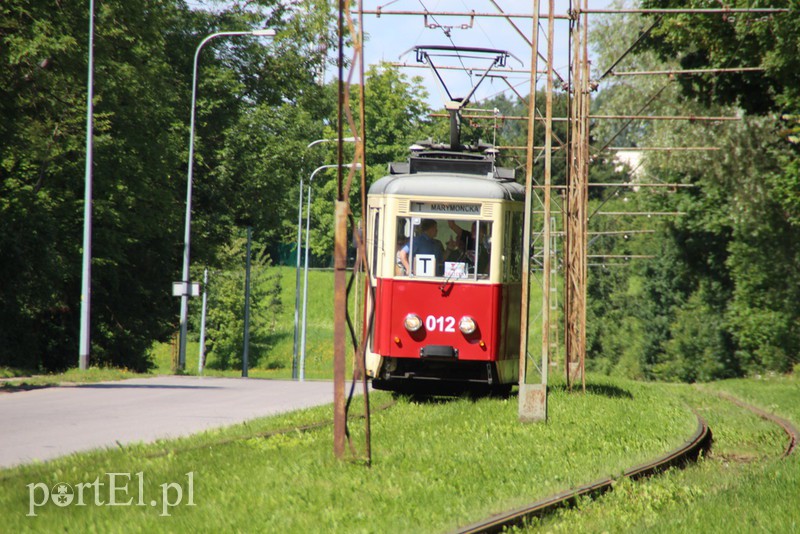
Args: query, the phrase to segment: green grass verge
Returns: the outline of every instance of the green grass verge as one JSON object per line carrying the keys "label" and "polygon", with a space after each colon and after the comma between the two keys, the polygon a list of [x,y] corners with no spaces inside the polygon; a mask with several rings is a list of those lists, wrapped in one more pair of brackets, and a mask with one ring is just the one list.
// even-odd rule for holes
{"label": "green grass verge", "polygon": [[8,392],[21,391],[74,383],[89,383],[146,377],[151,375],[136,373],[123,369],[93,367],[83,371],[76,368],[64,372],[45,375],[39,375],[25,376],[20,373],[13,378],[4,379],[0,384],[0,392]]}
{"label": "green grass verge", "polygon": [[775,425],[712,394],[714,390],[726,392],[791,421],[797,426],[800,421],[800,378],[792,376],[723,381],[705,386],[702,390],[688,386],[655,386],[680,395],[706,418],[714,433],[714,442],[710,454],[699,463],[682,470],[672,470],[662,476],[635,483],[625,481],[618,484],[613,492],[595,501],[584,500],[577,508],[561,512],[554,517],[535,522],[525,531],[536,532],[717,532],[722,533],[749,532],[791,533],[800,531],[800,452],[786,459],[779,459],[787,443],[786,434]]}
{"label": "green grass verge", "polygon": [[8,367],[0,366],[0,379],[6,379],[20,377],[26,377],[34,374],[33,372],[28,370]]}
{"label": "green grass verge", "polygon": [[[655,457],[685,441],[695,428],[695,418],[676,394],[649,385],[615,380],[593,380],[586,395],[570,393],[557,386],[550,391],[548,424],[519,424],[516,399],[449,399],[424,403],[401,397],[395,406],[373,414],[373,467],[333,459],[332,434],[330,427],[269,437],[257,437],[270,430],[305,424],[330,417],[330,407],[315,408],[175,441],[76,455],[50,462],[0,471],[0,510],[5,530],[135,531],[414,532],[441,532],[600,477],[619,474],[627,467]],[[35,509],[37,517],[26,517],[30,510],[29,485],[41,482],[50,487],[60,482],[72,485],[108,481],[108,473],[131,473],[128,493],[117,493],[117,502],[133,499],[132,506],[95,506],[93,488],[87,489],[86,506],[59,507],[51,504]],[[162,517],[162,484],[183,483],[184,501]],[[363,424],[353,420],[351,429],[357,446],[363,440]],[[136,472],[144,481],[144,506],[136,506],[139,496]],[[188,506],[188,473],[193,473],[193,506]],[[373,406],[385,403],[389,398],[388,394],[373,395]],[[101,501],[109,501],[108,484],[99,491]]]}

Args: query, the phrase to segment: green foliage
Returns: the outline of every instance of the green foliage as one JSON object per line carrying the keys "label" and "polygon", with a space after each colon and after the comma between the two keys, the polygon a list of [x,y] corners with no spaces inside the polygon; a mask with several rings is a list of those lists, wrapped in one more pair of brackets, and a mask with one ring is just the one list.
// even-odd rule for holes
{"label": "green foliage", "polygon": [[[620,133],[600,124],[598,133],[646,146],[718,146],[719,152],[699,152],[689,156],[667,152],[648,152],[641,167],[645,181],[692,184],[693,189],[678,189],[666,196],[650,192],[639,206],[656,211],[680,211],[686,215],[666,220],[652,239],[661,243],[649,251],[657,257],[627,271],[642,281],[643,299],[626,300],[626,278],[608,284],[606,275],[590,272],[590,287],[596,287],[593,297],[604,302],[590,305],[591,320],[603,326],[589,325],[589,334],[599,330],[603,334],[590,336],[594,355],[601,357],[598,368],[611,369],[621,348],[620,339],[634,333],[629,345],[642,348],[640,364],[630,369],[649,378],[691,381],[703,381],[768,370],[787,371],[796,360],[800,343],[797,329],[800,307],[797,291],[797,260],[798,151],[792,140],[791,113],[780,121],[772,116],[745,115],[735,104],[750,112],[764,112],[784,106],[795,109],[800,102],[789,97],[795,74],[782,69],[797,58],[779,58],[790,40],[798,41],[797,23],[783,20],[784,14],[758,18],[744,13],[734,16],[674,14],[662,17],[651,33],[616,69],[621,70],[651,70],[766,65],[766,72],[692,76],[679,76],[677,85],[654,77],[633,85],[614,77],[605,82],[596,103],[608,113],[638,113],[646,101],[646,112],[663,115],[741,115],[741,123],[688,123],[650,121],[634,122]],[[626,20],[606,16],[592,36],[598,45],[602,63],[611,63],[635,37],[630,32],[643,30],[654,22],[628,16]],[[646,2],[659,7],[679,7],[673,2]]]}
{"label": "green foliage", "polygon": [[[493,120],[486,119],[479,121],[465,120],[462,126],[462,142],[476,144],[480,141],[500,146],[527,147],[527,121],[500,118]],[[510,98],[502,94],[478,103],[474,106],[483,109],[494,109],[498,117],[527,117],[528,113],[527,101],[520,98]],[[498,165],[517,169],[517,181],[524,182],[524,172],[526,164],[526,151],[521,149],[502,150],[498,158]],[[566,183],[566,159],[563,152],[556,152],[553,158],[551,174],[553,185],[562,185]],[[553,117],[568,117],[568,101],[564,92],[556,90],[553,95]],[[567,123],[559,121],[553,123],[553,146],[557,147],[567,139]],[[538,157],[534,163],[533,177],[536,183],[542,183],[544,174],[544,157]],[[545,129],[539,121],[534,128],[534,146],[545,146]],[[537,116],[545,114],[546,96],[542,90],[536,93],[537,107]],[[440,140],[448,141],[449,137],[449,123],[442,121],[436,131]],[[597,159],[599,168],[605,162],[605,158],[601,157]]]}
{"label": "green foliage", "polygon": [[[227,246],[220,250],[219,264],[227,269],[210,273],[208,287],[206,354],[207,367],[220,370],[241,369],[244,343],[244,322],[246,237],[237,237]],[[252,246],[249,341],[249,353],[248,364],[253,367],[275,368],[283,364],[271,352],[274,342],[276,319],[284,309],[280,293],[281,271],[270,267],[271,263],[263,245],[254,242]],[[200,319],[195,308],[194,322],[198,323]]]}
{"label": "green foliage", "polygon": [[[800,61],[798,53],[800,49],[800,26],[797,2],[774,2],[769,7],[789,7],[789,12],[766,15],[757,13],[740,13],[735,15],[707,14],[681,14],[662,18],[646,45],[665,58],[679,58],[682,68],[715,68],[762,67],[766,71],[731,73],[723,76],[707,75],[678,78],[683,92],[707,104],[716,103],[740,107],[749,113],[764,114],[779,106],[796,110],[800,95]],[[709,6],[705,1],[648,0],[642,3],[644,7],[679,8]],[[755,7],[749,1],[739,0],[725,4],[731,8]]]}
{"label": "green foliage", "polygon": [[[385,64],[370,66],[365,75],[365,138],[367,167],[367,188],[376,180],[386,175],[388,163],[408,159],[408,147],[428,131],[427,114],[429,110],[425,100],[427,95],[420,85],[422,79],[415,77],[410,79],[396,68]],[[330,258],[333,250],[334,228],[334,201],[339,197],[336,168],[317,173],[314,179],[311,215],[311,250],[317,257]],[[360,219],[361,197],[359,172],[355,172],[350,198],[351,212]],[[325,160],[315,160],[321,163],[336,164],[336,143],[327,143]],[[354,117],[358,118],[359,88],[354,84],[351,88],[351,103]],[[329,127],[323,134],[322,138],[337,139],[337,134]],[[336,81],[328,86],[328,95],[333,98],[336,86]],[[344,164],[351,163],[349,147]],[[345,181],[351,169],[342,169]],[[349,129],[345,127],[344,137],[350,136]],[[308,170],[309,175],[317,165]]]}
{"label": "green foliage", "polygon": [[701,291],[692,294],[676,313],[674,321],[670,326],[671,337],[666,343],[664,349],[664,361],[654,366],[652,370],[655,377],[667,380],[688,382],[707,381],[736,375],[738,370],[737,362],[731,360],[733,355],[724,322],[724,316],[710,306]]}
{"label": "green foliage", "polygon": [[[3,118],[0,136],[2,187],[0,191],[0,249],[3,255],[0,319],[4,325],[0,339],[0,361],[40,369],[62,369],[76,362],[79,307],[85,120],[87,16],[86,6],[66,4],[54,8],[45,2],[10,2],[0,10],[0,26],[6,29],[0,49],[0,105]],[[104,364],[112,363],[141,370],[148,367],[143,355],[152,338],[163,334],[167,323],[161,311],[172,301],[166,291],[174,268],[170,230],[177,227],[178,215],[172,204],[170,177],[179,161],[175,125],[178,101],[172,88],[184,79],[177,75],[167,50],[184,13],[177,4],[164,4],[142,11],[135,3],[111,1],[98,6],[96,36],[93,271],[92,316],[93,362]],[[160,189],[169,194],[151,194]]]}
{"label": "green foliage", "polygon": [[[321,0],[228,2],[213,11],[189,10],[183,1],[111,0],[97,4],[95,20],[95,66],[91,336],[91,362],[145,370],[152,364],[146,352],[154,340],[165,340],[176,327],[176,303],[168,288],[179,275],[186,178],[187,144],[193,56],[200,39],[215,31],[273,27],[280,33],[274,41],[247,37],[213,39],[202,51],[199,64],[193,208],[192,261],[210,264],[240,221],[248,218],[274,247],[281,241],[280,223],[289,211],[283,195],[290,195],[302,167],[290,151],[314,136],[312,124],[329,115],[330,106],[316,83],[335,30],[330,24],[330,4]],[[0,280],[0,364],[41,370],[62,369],[76,364],[79,326],[85,144],[88,12],[85,4],[11,0],[0,7],[0,193]]]}

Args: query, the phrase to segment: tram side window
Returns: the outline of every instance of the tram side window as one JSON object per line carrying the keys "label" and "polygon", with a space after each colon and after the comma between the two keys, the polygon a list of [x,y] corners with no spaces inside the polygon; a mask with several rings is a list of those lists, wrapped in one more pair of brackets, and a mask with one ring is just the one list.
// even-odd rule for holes
{"label": "tram side window", "polygon": [[505,239],[506,239],[505,252],[508,262],[507,279],[510,281],[518,281],[521,279],[522,269],[523,214],[520,212],[509,212],[507,216]]}
{"label": "tram side window", "polygon": [[492,225],[487,221],[453,220],[418,217],[402,218],[398,219],[397,261],[398,267],[396,273],[401,276],[408,274],[419,277],[447,277],[453,279],[488,279],[490,264],[490,240]]}
{"label": "tram side window", "polygon": [[379,260],[380,228],[379,224],[380,222],[380,210],[375,209],[373,215],[372,234],[372,251],[371,258],[372,276],[377,277],[377,268]]}

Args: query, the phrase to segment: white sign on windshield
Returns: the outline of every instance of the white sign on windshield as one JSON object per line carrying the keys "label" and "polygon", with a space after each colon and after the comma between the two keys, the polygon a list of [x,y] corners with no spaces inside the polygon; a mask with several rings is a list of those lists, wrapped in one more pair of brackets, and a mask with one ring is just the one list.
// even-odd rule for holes
{"label": "white sign on windshield", "polygon": [[445,262],[445,268],[444,277],[451,279],[456,279],[467,278],[466,263],[462,262]]}
{"label": "white sign on windshield", "polygon": [[417,254],[414,256],[415,268],[415,274],[418,276],[435,276],[436,266],[436,258],[434,254]]}

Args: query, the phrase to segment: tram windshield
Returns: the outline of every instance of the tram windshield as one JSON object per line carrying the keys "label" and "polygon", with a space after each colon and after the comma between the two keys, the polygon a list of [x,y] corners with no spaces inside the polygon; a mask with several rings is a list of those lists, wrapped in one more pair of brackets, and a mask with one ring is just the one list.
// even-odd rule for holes
{"label": "tram windshield", "polygon": [[485,279],[489,278],[492,226],[492,221],[439,219],[416,217],[399,217],[397,223],[396,275],[422,277],[446,277],[453,280],[464,279]]}

